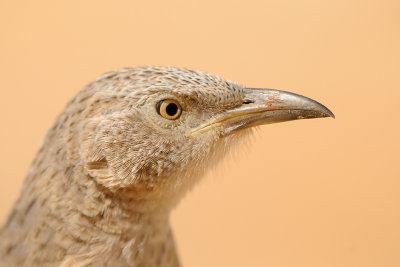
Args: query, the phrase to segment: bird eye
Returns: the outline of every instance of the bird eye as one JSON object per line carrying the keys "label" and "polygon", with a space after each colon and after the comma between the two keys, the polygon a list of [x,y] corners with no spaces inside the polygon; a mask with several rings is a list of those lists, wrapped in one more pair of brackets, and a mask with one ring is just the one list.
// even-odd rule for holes
{"label": "bird eye", "polygon": [[174,120],[178,119],[181,114],[182,110],[181,106],[180,105],[177,101],[170,99],[165,99],[157,103],[156,108],[158,114],[165,118],[170,120]]}

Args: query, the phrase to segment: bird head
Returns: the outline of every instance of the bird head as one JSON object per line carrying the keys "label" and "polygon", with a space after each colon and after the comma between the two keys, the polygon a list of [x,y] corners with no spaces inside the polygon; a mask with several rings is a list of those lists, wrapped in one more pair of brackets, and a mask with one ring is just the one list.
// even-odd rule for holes
{"label": "bird head", "polygon": [[114,194],[139,199],[157,199],[162,202],[177,201],[207,170],[218,162],[234,144],[249,133],[254,126],[292,120],[335,116],[327,108],[315,101],[299,95],[279,90],[246,88],[240,85],[207,73],[180,68],[166,67],[143,67],[139,68],[127,68],[103,75],[92,83],[71,102],[84,102],[79,121],[79,161],[83,163],[84,172],[90,176],[99,184]]}

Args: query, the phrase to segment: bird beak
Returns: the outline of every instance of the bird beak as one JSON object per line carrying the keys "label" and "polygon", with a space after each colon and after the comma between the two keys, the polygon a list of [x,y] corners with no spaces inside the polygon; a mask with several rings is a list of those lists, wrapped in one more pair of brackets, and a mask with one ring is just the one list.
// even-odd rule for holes
{"label": "bird beak", "polygon": [[269,124],[293,120],[304,119],[328,117],[335,118],[334,114],[326,107],[316,101],[301,95],[295,94],[290,92],[271,89],[245,88],[244,91],[245,95],[243,99],[243,104],[239,107],[229,110],[194,129],[189,132],[190,135],[206,130],[213,126],[222,125],[224,130],[224,136],[234,131],[264,124]]}

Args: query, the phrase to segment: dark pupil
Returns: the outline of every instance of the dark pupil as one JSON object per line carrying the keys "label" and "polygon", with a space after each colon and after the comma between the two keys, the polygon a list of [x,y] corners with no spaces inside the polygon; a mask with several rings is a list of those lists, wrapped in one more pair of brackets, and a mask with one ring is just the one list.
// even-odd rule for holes
{"label": "dark pupil", "polygon": [[166,108],[166,112],[169,116],[173,116],[177,114],[178,110],[178,108],[176,104],[174,103],[169,103]]}

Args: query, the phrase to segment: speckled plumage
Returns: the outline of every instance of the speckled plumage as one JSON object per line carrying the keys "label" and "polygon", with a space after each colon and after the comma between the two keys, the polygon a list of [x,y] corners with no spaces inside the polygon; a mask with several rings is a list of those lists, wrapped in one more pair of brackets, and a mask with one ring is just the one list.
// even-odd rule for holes
{"label": "speckled plumage", "polygon": [[[172,67],[138,67],[121,69],[101,76],[81,91],[69,102],[48,133],[29,171],[20,196],[6,223],[0,232],[0,263],[6,266],[97,266],[178,267],[179,263],[169,222],[169,212],[205,172],[217,164],[230,148],[251,131],[251,126],[297,119],[334,116],[328,109],[317,102],[302,96],[279,90],[247,88],[204,72]],[[181,112],[177,118],[167,118],[158,110],[164,101],[174,101]]]}
{"label": "speckled plumage", "polygon": [[[243,95],[241,86],[203,72],[171,67],[139,67],[121,69],[101,76],[77,94],[68,104],[48,133],[29,171],[19,199],[0,235],[0,257],[6,265],[42,266],[179,266],[168,218],[170,210],[184,194],[210,166],[214,165],[225,151],[226,145],[244,133],[219,140],[218,129],[190,138],[185,137],[186,130],[217,114],[225,109],[241,105]],[[146,105],[162,95],[168,97],[172,95],[184,101],[184,123],[165,121]]]}

